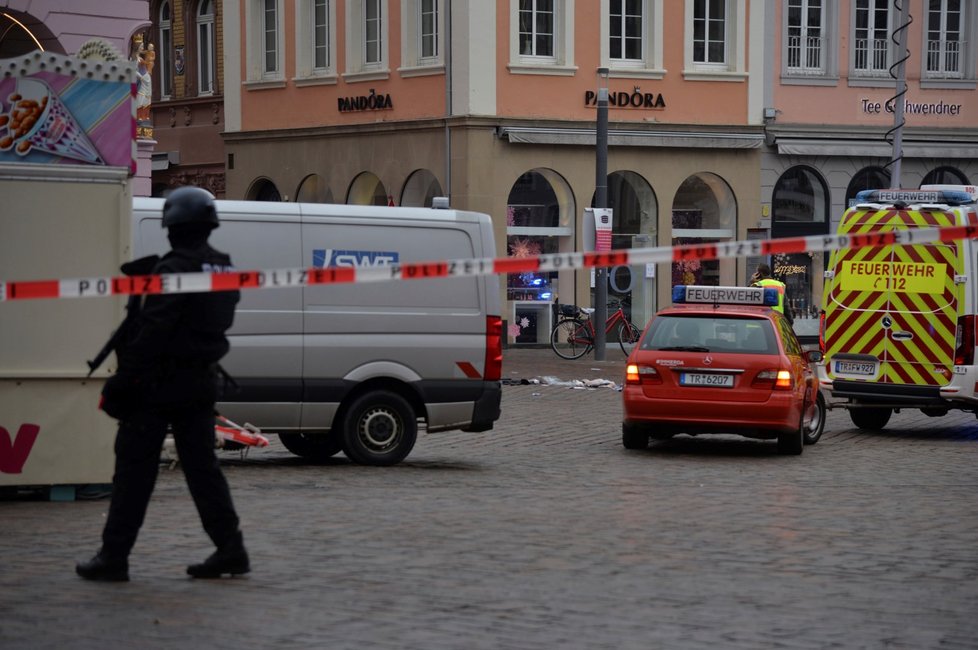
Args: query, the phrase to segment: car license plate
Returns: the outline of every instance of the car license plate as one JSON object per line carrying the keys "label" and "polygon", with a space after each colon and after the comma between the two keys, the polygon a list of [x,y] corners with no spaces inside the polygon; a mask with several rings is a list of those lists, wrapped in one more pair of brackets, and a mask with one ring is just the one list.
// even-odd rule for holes
{"label": "car license plate", "polygon": [[680,385],[685,386],[722,387],[726,388],[733,387],[734,383],[734,376],[727,374],[684,373],[680,374]]}
{"label": "car license plate", "polygon": [[865,375],[870,376],[875,374],[877,365],[873,362],[853,361],[835,361],[835,370],[836,374]]}

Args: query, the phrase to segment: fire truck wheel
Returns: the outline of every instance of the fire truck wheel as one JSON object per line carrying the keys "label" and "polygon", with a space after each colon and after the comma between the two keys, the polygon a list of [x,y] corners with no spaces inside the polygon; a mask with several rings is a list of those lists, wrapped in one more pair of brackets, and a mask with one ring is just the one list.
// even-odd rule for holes
{"label": "fire truck wheel", "polygon": [[849,410],[849,414],[852,421],[858,428],[865,430],[882,430],[888,422],[892,413],[892,409],[886,408],[857,408]]}

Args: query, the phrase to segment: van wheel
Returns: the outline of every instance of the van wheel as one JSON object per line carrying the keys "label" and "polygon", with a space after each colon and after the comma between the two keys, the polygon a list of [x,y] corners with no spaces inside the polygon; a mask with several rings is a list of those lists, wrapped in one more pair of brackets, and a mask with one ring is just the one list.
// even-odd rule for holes
{"label": "van wheel", "polygon": [[318,460],[324,460],[333,456],[342,450],[342,441],[338,435],[332,434],[280,433],[279,438],[288,451],[298,456]]}
{"label": "van wheel", "polygon": [[365,465],[386,466],[393,465],[404,459],[411,451],[416,441],[417,433],[417,420],[411,405],[401,396],[388,391],[377,391],[362,395],[355,400],[346,411],[342,427],[344,453],[354,462]]}
{"label": "van wheel", "polygon": [[824,430],[826,415],[826,407],[824,399],[820,391],[818,393],[815,408],[815,412],[809,425],[806,429],[804,435],[804,444],[811,445],[816,443],[820,438]]}
{"label": "van wheel", "polygon": [[803,452],[804,446],[805,429],[804,422],[804,414],[802,414],[799,424],[796,430],[789,432],[779,432],[777,440],[778,453],[784,455],[799,455]]}
{"label": "van wheel", "polygon": [[882,430],[888,422],[892,413],[892,409],[886,408],[857,408],[849,410],[849,414],[852,421],[858,428],[866,430]]}

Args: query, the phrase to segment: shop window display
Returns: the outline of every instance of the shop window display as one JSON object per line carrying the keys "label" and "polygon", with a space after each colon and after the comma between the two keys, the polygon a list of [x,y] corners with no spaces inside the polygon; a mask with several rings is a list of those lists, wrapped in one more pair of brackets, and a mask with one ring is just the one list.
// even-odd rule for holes
{"label": "shop window display", "polygon": [[[548,338],[551,320],[551,306],[556,296],[557,272],[525,272],[507,274],[507,300],[512,301],[512,319],[509,323],[508,332],[514,343],[537,343]],[[551,224],[556,222],[556,212],[543,205],[523,205],[508,205],[507,214],[507,227],[522,233],[546,231]],[[530,234],[512,234],[507,236],[507,254],[517,258],[532,257],[559,251],[558,236]]]}
{"label": "shop window display", "polygon": [[[514,300],[552,301],[554,292],[555,272],[527,272],[508,274],[507,280],[507,299]],[[508,255],[515,258],[534,257],[543,254],[558,252],[558,248],[556,238],[541,236],[518,236],[507,236]]]}
{"label": "shop window display", "polygon": [[793,329],[798,336],[817,336],[818,332],[822,290],[823,252],[810,252],[808,253],[780,254],[773,256],[772,273],[775,278],[786,284],[785,310],[790,312],[793,319]]}
{"label": "shop window display", "polygon": [[[561,252],[573,244],[572,208],[569,191],[563,179],[550,170],[540,169],[524,173],[515,182],[507,199],[507,255],[518,258],[530,257]],[[544,343],[549,341],[553,304],[558,298],[558,278],[562,273],[548,271],[507,274],[508,338],[515,343]]]}
{"label": "shop window display", "polygon": [[[715,286],[719,285],[719,260],[686,260],[672,264],[672,285],[687,284],[708,285]],[[673,210],[673,231],[702,230],[703,215],[701,210]],[[722,240],[686,236],[672,238],[672,246],[678,246],[711,243]]]}

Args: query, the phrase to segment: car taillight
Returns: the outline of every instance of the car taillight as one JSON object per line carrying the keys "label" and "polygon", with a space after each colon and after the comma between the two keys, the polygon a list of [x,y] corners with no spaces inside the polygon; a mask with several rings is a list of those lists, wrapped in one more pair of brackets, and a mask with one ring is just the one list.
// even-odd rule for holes
{"label": "car taillight", "polygon": [[637,364],[628,364],[626,367],[626,383],[633,384],[638,384],[642,383],[651,384],[661,384],[662,380],[656,369],[650,366],[646,366]]}
{"label": "car taillight", "polygon": [[502,319],[498,316],[487,316],[486,323],[486,338],[484,371],[483,376],[486,381],[500,381],[502,372]]}
{"label": "car taillight", "polygon": [[975,338],[975,315],[966,315],[958,319],[956,338],[956,343],[954,365],[970,365],[974,363]]}
{"label": "car taillight", "polygon": [[788,390],[793,388],[793,379],[790,371],[782,369],[768,369],[760,372],[756,375],[751,384],[752,388],[757,388],[779,390]]}

